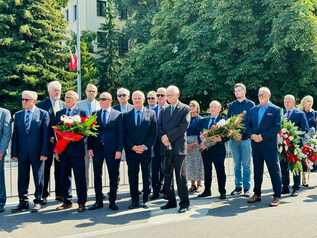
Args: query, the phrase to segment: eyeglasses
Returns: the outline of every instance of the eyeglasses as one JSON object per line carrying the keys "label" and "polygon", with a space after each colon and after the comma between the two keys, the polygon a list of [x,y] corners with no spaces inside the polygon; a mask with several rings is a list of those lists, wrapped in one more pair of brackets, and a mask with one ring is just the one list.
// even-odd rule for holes
{"label": "eyeglasses", "polygon": [[165,94],[157,94],[157,97],[165,97]]}
{"label": "eyeglasses", "polygon": [[20,99],[23,101],[27,101],[25,102],[33,100],[33,99],[24,98]]}
{"label": "eyeglasses", "polygon": [[155,97],[147,97],[148,100],[155,100]]}
{"label": "eyeglasses", "polygon": [[121,97],[126,97],[128,95],[124,94],[119,94],[116,96],[120,98]]}
{"label": "eyeglasses", "polygon": [[100,101],[111,101],[111,99],[107,98],[99,98]]}

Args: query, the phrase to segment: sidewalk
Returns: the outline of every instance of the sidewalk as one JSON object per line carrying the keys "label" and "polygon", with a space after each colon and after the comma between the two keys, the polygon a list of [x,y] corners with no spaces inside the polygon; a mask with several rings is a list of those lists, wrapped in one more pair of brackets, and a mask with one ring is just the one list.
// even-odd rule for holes
{"label": "sidewalk", "polygon": [[[76,205],[72,210],[62,211],[55,211],[58,203],[52,201],[38,214],[28,212],[17,214],[11,214],[10,209],[15,205],[15,201],[11,200],[6,208],[6,212],[0,215],[0,238],[8,238],[29,238],[36,237],[55,238],[59,237],[70,238],[80,237],[135,238],[148,237],[152,238],[187,237],[203,238],[218,237],[242,237],[246,238],[250,237],[263,238],[271,237],[288,238],[317,238],[317,173],[311,174],[310,183],[314,187],[302,191],[297,198],[287,196],[283,198],[280,206],[276,208],[268,207],[272,194],[270,182],[266,174],[264,181],[262,202],[252,205],[246,203],[246,198],[240,197],[229,197],[224,201],[218,200],[217,184],[213,181],[213,198],[196,198],[196,195],[191,197],[191,211],[184,214],[178,214],[176,209],[171,209],[167,211],[161,211],[159,207],[166,202],[162,199],[150,202],[150,209],[127,210],[129,202],[128,186],[121,186],[118,204],[121,209],[117,212],[113,212],[107,208],[108,202],[105,202],[105,208],[94,211],[87,211],[80,214],[76,212]],[[227,183],[227,194],[234,188],[233,177],[229,176]],[[92,205],[92,196],[87,205]]]}

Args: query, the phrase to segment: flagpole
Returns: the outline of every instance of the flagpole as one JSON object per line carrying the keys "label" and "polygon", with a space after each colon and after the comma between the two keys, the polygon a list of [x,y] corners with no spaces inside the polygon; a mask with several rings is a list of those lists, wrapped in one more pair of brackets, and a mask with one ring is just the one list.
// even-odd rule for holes
{"label": "flagpole", "polygon": [[77,90],[79,97],[80,100],[81,98],[81,57],[80,44],[81,40],[80,23],[80,0],[77,0]]}

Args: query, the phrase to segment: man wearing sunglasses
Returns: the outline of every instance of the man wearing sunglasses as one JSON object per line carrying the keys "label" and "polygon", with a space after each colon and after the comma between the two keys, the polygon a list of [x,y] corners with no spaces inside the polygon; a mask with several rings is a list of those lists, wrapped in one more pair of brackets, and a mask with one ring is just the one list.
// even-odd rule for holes
{"label": "man wearing sunglasses", "polygon": [[49,115],[46,111],[36,107],[37,93],[33,91],[22,91],[22,102],[23,110],[18,111],[15,115],[11,149],[11,156],[13,161],[18,161],[18,185],[19,203],[17,207],[11,210],[13,213],[18,212],[22,212],[29,209],[28,194],[30,171],[30,167],[32,167],[33,179],[35,186],[35,194],[34,192],[35,199],[33,200],[34,204],[31,211],[36,212],[40,210],[41,206],[44,183],[44,170],[45,162],[48,157],[49,129]]}
{"label": "man wearing sunglasses", "polygon": [[130,95],[130,91],[128,89],[124,88],[119,88],[117,91],[117,99],[119,103],[112,108],[123,113],[126,113],[132,110],[133,108],[133,106],[129,103]]}
{"label": "man wearing sunglasses", "polygon": [[97,111],[97,115],[98,133],[97,137],[88,137],[88,154],[91,159],[93,159],[94,177],[94,185],[96,198],[96,202],[88,210],[95,210],[103,207],[102,178],[103,161],[106,162],[110,183],[109,202],[109,208],[112,210],[117,210],[119,209],[116,203],[119,172],[123,146],[122,116],[120,112],[111,108],[112,100],[111,94],[107,92],[100,93],[100,102],[101,110]]}

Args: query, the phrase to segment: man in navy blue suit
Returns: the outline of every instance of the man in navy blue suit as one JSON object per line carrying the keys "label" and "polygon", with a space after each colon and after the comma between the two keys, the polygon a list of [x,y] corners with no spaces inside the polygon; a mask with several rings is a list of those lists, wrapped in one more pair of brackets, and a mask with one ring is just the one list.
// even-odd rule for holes
{"label": "man in navy blue suit", "polygon": [[[290,121],[294,123],[298,128],[300,130],[303,132],[308,132],[309,128],[307,119],[305,113],[295,108],[296,100],[295,102],[295,97],[292,95],[285,95],[284,98],[284,102],[285,112],[284,116]],[[290,181],[289,169],[288,164],[285,160],[280,160],[280,164],[282,173],[282,183],[283,185],[282,190],[282,194],[286,194],[290,193],[289,187]],[[301,182],[300,174],[295,175],[294,173],[293,178],[294,184],[292,190],[291,196],[297,196],[300,188],[300,180]]]}
{"label": "man in navy blue suit", "polygon": [[97,111],[97,125],[99,125],[97,137],[88,137],[88,151],[89,157],[93,159],[94,177],[94,182],[96,201],[88,210],[94,210],[103,207],[102,178],[102,171],[104,159],[106,162],[110,183],[109,202],[109,208],[113,210],[118,210],[118,206],[116,204],[119,172],[123,146],[123,138],[122,117],[120,112],[111,108],[112,98],[111,94],[107,92],[104,92],[100,94],[99,102],[100,101],[101,110]]}
{"label": "man in navy blue suit", "polygon": [[[69,197],[69,188],[71,184],[71,177],[69,176],[71,173],[71,169],[73,169],[75,180],[76,187],[78,208],[78,212],[82,212],[85,211],[85,204],[87,200],[87,190],[85,172],[85,149],[84,138],[77,142],[70,142],[65,150],[60,155],[56,155],[59,157],[61,165],[61,173],[63,197],[63,204],[58,207],[57,206],[57,210],[62,210],[67,209],[72,207],[72,203]],[[77,102],[79,98],[77,93],[71,90],[66,92],[65,97],[65,108],[60,111],[56,115],[56,120],[54,124],[61,124],[61,116],[65,115],[68,116],[73,116],[78,115],[82,117],[87,115],[84,111],[80,111],[76,106]]]}
{"label": "man in navy blue suit", "polygon": [[[211,139],[216,144],[208,148],[207,147],[203,140],[200,146],[202,153],[204,169],[204,178],[205,188],[204,192],[198,195],[198,197],[206,197],[211,196],[212,169],[212,164],[214,164],[216,170],[218,186],[218,190],[220,194],[220,199],[226,199],[226,191],[225,186],[226,182],[226,178],[224,162],[225,161],[226,153],[225,145],[223,140],[220,136],[216,136]],[[210,129],[214,125],[218,123],[221,119],[220,113],[221,109],[221,103],[215,100],[210,102],[209,106],[210,116],[203,118],[200,123],[200,128],[202,132],[205,129]]]}
{"label": "man in navy blue suit", "polygon": [[125,149],[126,153],[126,158],[128,166],[128,171],[131,199],[132,201],[129,209],[139,208],[138,178],[140,165],[142,170],[143,192],[143,207],[147,209],[147,205],[149,193],[149,162],[151,158],[151,149],[155,141],[157,130],[157,126],[155,112],[143,106],[145,99],[145,95],[140,91],[136,91],[132,93],[132,98],[134,109],[127,113],[123,116],[124,120]]}
{"label": "man in navy blue suit", "polygon": [[254,173],[254,194],[248,201],[248,203],[253,203],[261,201],[261,189],[263,178],[264,161],[266,164],[270,175],[273,188],[273,199],[269,206],[278,206],[281,195],[281,173],[277,149],[277,135],[280,129],[281,123],[281,112],[280,108],[270,102],[271,93],[268,87],[261,87],[258,92],[259,105],[252,108],[249,113],[246,114],[246,133],[252,142],[252,149]]}
{"label": "man in navy blue suit", "polygon": [[23,110],[18,111],[15,115],[14,120],[14,128],[13,132],[11,153],[12,159],[18,161],[18,182],[19,204],[16,208],[12,209],[12,212],[19,212],[27,210],[29,208],[28,197],[28,193],[30,170],[30,166],[32,166],[33,178],[35,186],[35,194],[34,205],[31,211],[36,212],[41,209],[41,205],[44,183],[44,166],[48,156],[49,130],[49,116],[47,112],[35,106],[37,99],[37,93],[32,91],[22,91],[22,100]]}
{"label": "man in navy blue suit", "polygon": [[[50,171],[53,161],[53,152],[55,141],[54,130],[53,132],[52,124],[55,120],[55,116],[57,112],[64,108],[64,101],[60,100],[61,92],[62,87],[59,81],[50,81],[47,86],[49,97],[39,102],[37,106],[42,109],[48,112],[50,117],[49,134],[49,141],[48,158],[45,162],[44,175],[44,182],[43,199],[42,204],[47,204],[47,198],[49,195],[49,189],[48,189],[50,178]],[[54,168],[55,190],[55,199],[59,201],[63,200],[61,180],[60,175],[60,162],[55,159],[54,160]]]}

